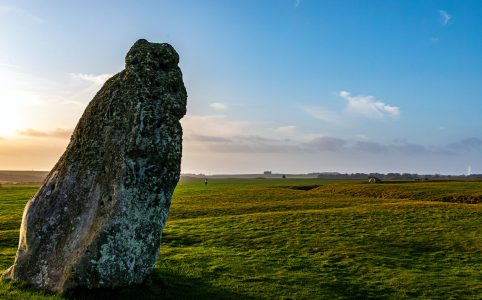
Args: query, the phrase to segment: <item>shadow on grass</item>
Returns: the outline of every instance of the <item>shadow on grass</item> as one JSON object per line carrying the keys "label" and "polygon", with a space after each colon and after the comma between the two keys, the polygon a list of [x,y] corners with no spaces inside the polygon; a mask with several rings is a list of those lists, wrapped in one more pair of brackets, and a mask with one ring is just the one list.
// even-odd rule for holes
{"label": "shadow on grass", "polygon": [[362,299],[371,299],[375,300],[390,299],[394,292],[390,289],[385,288],[379,289],[373,289],[373,286],[368,286],[360,283],[356,283],[340,280],[340,281],[328,283],[323,285],[322,288],[326,296],[322,299],[351,299],[355,300]]}
{"label": "shadow on grass", "polygon": [[88,289],[84,288],[74,290],[63,296],[67,299],[80,299],[85,300],[92,299],[126,299],[130,300],[141,299],[194,299],[198,300],[205,299],[254,299],[254,298],[217,287],[211,285],[198,279],[185,277],[181,275],[169,273],[157,270],[155,270],[146,284],[127,288],[111,289],[104,288]]}
{"label": "shadow on grass", "polygon": [[281,186],[281,188],[285,188],[295,190],[309,191],[319,187],[322,185],[297,185],[295,186]]}
{"label": "shadow on grass", "polygon": [[395,290],[388,287],[375,280],[373,281],[366,277],[362,277],[358,278],[353,275],[354,270],[351,269],[350,266],[343,262],[342,256],[337,258],[334,258],[326,262],[324,273],[330,274],[320,283],[320,289],[324,299],[390,299],[394,298]]}
{"label": "shadow on grass", "polygon": [[[197,300],[208,299],[230,299],[253,300],[256,298],[213,286],[198,279],[194,279],[172,274],[162,273],[153,274],[150,284],[126,288],[112,289],[103,288],[89,289],[77,289],[62,297],[62,299],[80,300],[109,299],[113,300],[122,299],[132,300],[143,299],[193,299]],[[378,289],[371,289],[366,284],[350,282],[339,278],[328,282],[322,282],[320,288],[323,295],[320,299],[387,299],[394,292],[386,288]],[[3,285],[7,284],[11,293],[9,298],[9,292],[2,294],[7,296],[7,299],[34,299],[52,296],[53,298],[58,299],[56,295],[47,291],[35,288],[25,283],[2,279],[0,282]],[[343,270],[336,275],[344,276]],[[295,299],[290,297],[282,297],[282,299]],[[270,295],[265,295],[268,299]],[[316,297],[320,297],[319,293]]]}
{"label": "shadow on grass", "polygon": [[162,243],[163,245],[167,245],[171,247],[187,247],[202,243],[202,239],[191,234],[192,235],[172,235],[171,233],[167,232],[163,232],[162,235]]}

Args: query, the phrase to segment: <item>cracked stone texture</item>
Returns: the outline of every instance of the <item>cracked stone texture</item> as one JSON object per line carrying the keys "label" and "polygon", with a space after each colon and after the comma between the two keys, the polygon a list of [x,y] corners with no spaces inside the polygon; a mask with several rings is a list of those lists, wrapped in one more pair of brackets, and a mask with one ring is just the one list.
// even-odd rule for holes
{"label": "cracked stone texture", "polygon": [[142,283],[151,272],[158,257],[162,230],[167,220],[172,194],[179,179],[182,148],[182,130],[179,120],[185,115],[187,95],[178,63],[179,56],[171,45],[138,40],[127,53],[125,69],[108,80],[89,104],[74,131],[69,145],[36,194],[27,204],[24,210],[20,234],[19,246],[14,264],[5,272],[4,277],[27,282],[36,287],[62,293],[81,287],[91,288],[100,287],[114,288]]}

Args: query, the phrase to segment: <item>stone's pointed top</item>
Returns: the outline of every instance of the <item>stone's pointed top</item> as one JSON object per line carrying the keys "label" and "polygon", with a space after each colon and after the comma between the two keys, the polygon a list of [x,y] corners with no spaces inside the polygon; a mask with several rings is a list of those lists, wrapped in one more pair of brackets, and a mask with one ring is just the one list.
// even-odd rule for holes
{"label": "stone's pointed top", "polygon": [[127,54],[125,60],[126,64],[126,68],[138,66],[156,67],[165,68],[174,67],[178,65],[179,61],[179,55],[171,45],[166,43],[151,43],[144,39],[140,39],[136,41]]}
{"label": "stone's pointed top", "polygon": [[145,45],[149,45],[150,43],[145,39],[141,39],[137,40],[134,44],[133,47],[139,44],[140,45],[144,44]]}

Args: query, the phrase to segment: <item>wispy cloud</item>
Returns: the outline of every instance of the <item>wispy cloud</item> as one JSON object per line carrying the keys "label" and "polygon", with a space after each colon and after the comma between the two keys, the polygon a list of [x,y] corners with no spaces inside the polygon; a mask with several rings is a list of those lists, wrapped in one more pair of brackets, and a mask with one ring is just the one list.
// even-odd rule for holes
{"label": "wispy cloud", "polygon": [[102,85],[108,79],[114,75],[112,74],[90,74],[74,73],[70,73],[70,76],[75,79],[77,79],[98,85]]}
{"label": "wispy cloud", "polygon": [[441,152],[439,150],[435,149],[431,149],[428,146],[410,142],[404,139],[395,139],[389,146],[390,150],[404,155],[419,155],[429,153]]}
{"label": "wispy cloud", "polygon": [[354,149],[358,151],[373,153],[382,153],[387,151],[388,147],[384,145],[375,142],[367,141],[356,141],[353,146]]}
{"label": "wispy cloud", "polygon": [[224,103],[220,102],[213,102],[215,103],[211,103],[209,106],[215,110],[222,111],[223,111],[228,109],[228,105]]}
{"label": "wispy cloud", "polygon": [[325,136],[321,136],[323,137],[317,137],[305,144],[303,148],[307,150],[323,151],[336,152],[341,150],[347,143],[348,142],[343,139],[342,139],[335,137]]}
{"label": "wispy cloud", "polygon": [[187,136],[193,141],[203,142],[214,143],[222,143],[231,142],[231,139],[224,137],[215,136],[207,135],[196,134],[192,134]]}
{"label": "wispy cloud", "polygon": [[[219,115],[204,116],[200,115],[187,115],[182,121],[184,131],[183,142],[185,156],[190,165],[198,166],[199,170],[225,170],[229,165],[235,170],[254,168],[271,165],[273,169],[294,168],[302,166],[307,170],[341,170],[345,168],[348,172],[387,170],[399,172],[440,172],[444,170],[452,170],[453,166],[457,168],[461,160],[465,161],[470,158],[480,158],[482,147],[482,139],[475,137],[462,140],[446,145],[431,145],[424,142],[411,141],[401,138],[390,141],[379,140],[362,134],[352,137],[335,134],[306,131],[296,123],[277,127],[272,124],[241,121]],[[219,159],[221,157],[236,157],[235,161]],[[339,116],[348,117],[342,110]],[[438,168],[440,161],[445,162]]]}
{"label": "wispy cloud", "polygon": [[210,135],[199,135],[195,134],[193,135],[188,133],[184,137],[185,147],[186,151],[216,153],[275,153],[292,151],[298,147],[296,145],[286,140],[265,137],[257,135],[239,135],[228,137],[222,137]]}
{"label": "wispy cloud", "polygon": [[444,26],[449,24],[450,21],[453,20],[453,16],[448,13],[447,11],[443,10],[439,10],[438,12],[442,22]]}
{"label": "wispy cloud", "polygon": [[400,111],[399,107],[388,105],[378,100],[373,96],[363,96],[365,95],[352,96],[349,92],[345,91],[339,92],[339,96],[347,100],[347,111],[354,114],[362,115],[366,117],[373,118],[382,118],[386,116],[395,117],[400,116]]}
{"label": "wispy cloud", "polygon": [[301,108],[304,112],[313,117],[321,121],[328,123],[337,123],[339,122],[341,117],[340,113],[333,111],[321,106],[302,106]]}
{"label": "wispy cloud", "polygon": [[[329,135],[304,132],[295,125],[288,125],[275,128],[260,128],[260,124],[251,123],[231,120],[223,116],[196,116],[188,115],[182,121],[185,134],[184,139],[186,151],[217,153],[284,153],[347,153],[369,153],[374,154],[385,153],[409,155],[422,155],[430,152],[429,147],[414,143],[410,143],[403,139],[395,140],[393,142],[384,144],[369,140],[364,136],[351,139]],[[466,142],[463,144],[478,145],[478,140],[474,139]]]}
{"label": "wispy cloud", "polygon": [[319,120],[330,124],[343,125],[347,119],[351,119],[354,115],[372,119],[382,119],[386,117],[394,118],[400,116],[400,108],[396,106],[388,105],[372,96],[358,95],[356,96],[352,95],[347,91],[342,91],[335,94],[345,100],[344,107],[338,110],[329,109],[323,106],[302,106],[299,108],[309,115]]}
{"label": "wispy cloud", "polygon": [[473,151],[478,152],[482,151],[482,139],[474,137],[470,138],[468,138],[455,142],[446,145],[444,149],[449,153],[452,154],[464,154]]}
{"label": "wispy cloud", "polygon": [[289,125],[287,126],[282,126],[275,129],[275,131],[284,134],[290,134],[295,132],[297,127],[294,125]]}
{"label": "wispy cloud", "polygon": [[229,137],[236,136],[242,134],[252,134],[257,131],[248,122],[242,121],[231,120],[222,115],[191,115],[187,114],[181,121],[185,134],[190,135],[206,136]]}
{"label": "wispy cloud", "polygon": [[457,149],[452,145],[448,146],[453,151],[447,151],[448,147],[435,147],[404,141],[395,141],[391,143],[381,143],[373,141],[363,141],[330,136],[319,135],[308,140],[299,139],[295,138],[291,139],[280,138],[279,136],[267,137],[254,134],[239,134],[232,136],[218,136],[211,133],[204,135],[185,133],[184,139],[186,152],[231,153],[286,153],[308,154],[311,153],[337,153],[343,155],[364,154],[385,154],[395,156],[411,157],[427,155],[450,155],[468,152],[465,148],[475,149],[474,145],[468,146],[464,144],[462,149],[457,143]]}
{"label": "wispy cloud", "polygon": [[302,0],[294,0],[293,5],[294,8],[296,8],[301,4]]}
{"label": "wispy cloud", "polygon": [[60,128],[55,129],[51,131],[41,131],[29,128],[30,129],[21,130],[17,131],[17,134],[25,136],[40,138],[62,138],[62,139],[71,137],[72,131],[73,130],[69,130]]}

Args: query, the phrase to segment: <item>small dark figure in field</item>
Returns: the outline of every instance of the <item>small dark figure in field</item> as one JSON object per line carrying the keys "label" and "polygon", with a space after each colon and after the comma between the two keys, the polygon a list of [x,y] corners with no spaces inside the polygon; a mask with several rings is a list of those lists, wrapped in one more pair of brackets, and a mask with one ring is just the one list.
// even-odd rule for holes
{"label": "small dark figure in field", "polygon": [[204,180],[204,184],[207,185],[208,184],[208,180],[206,177]]}

